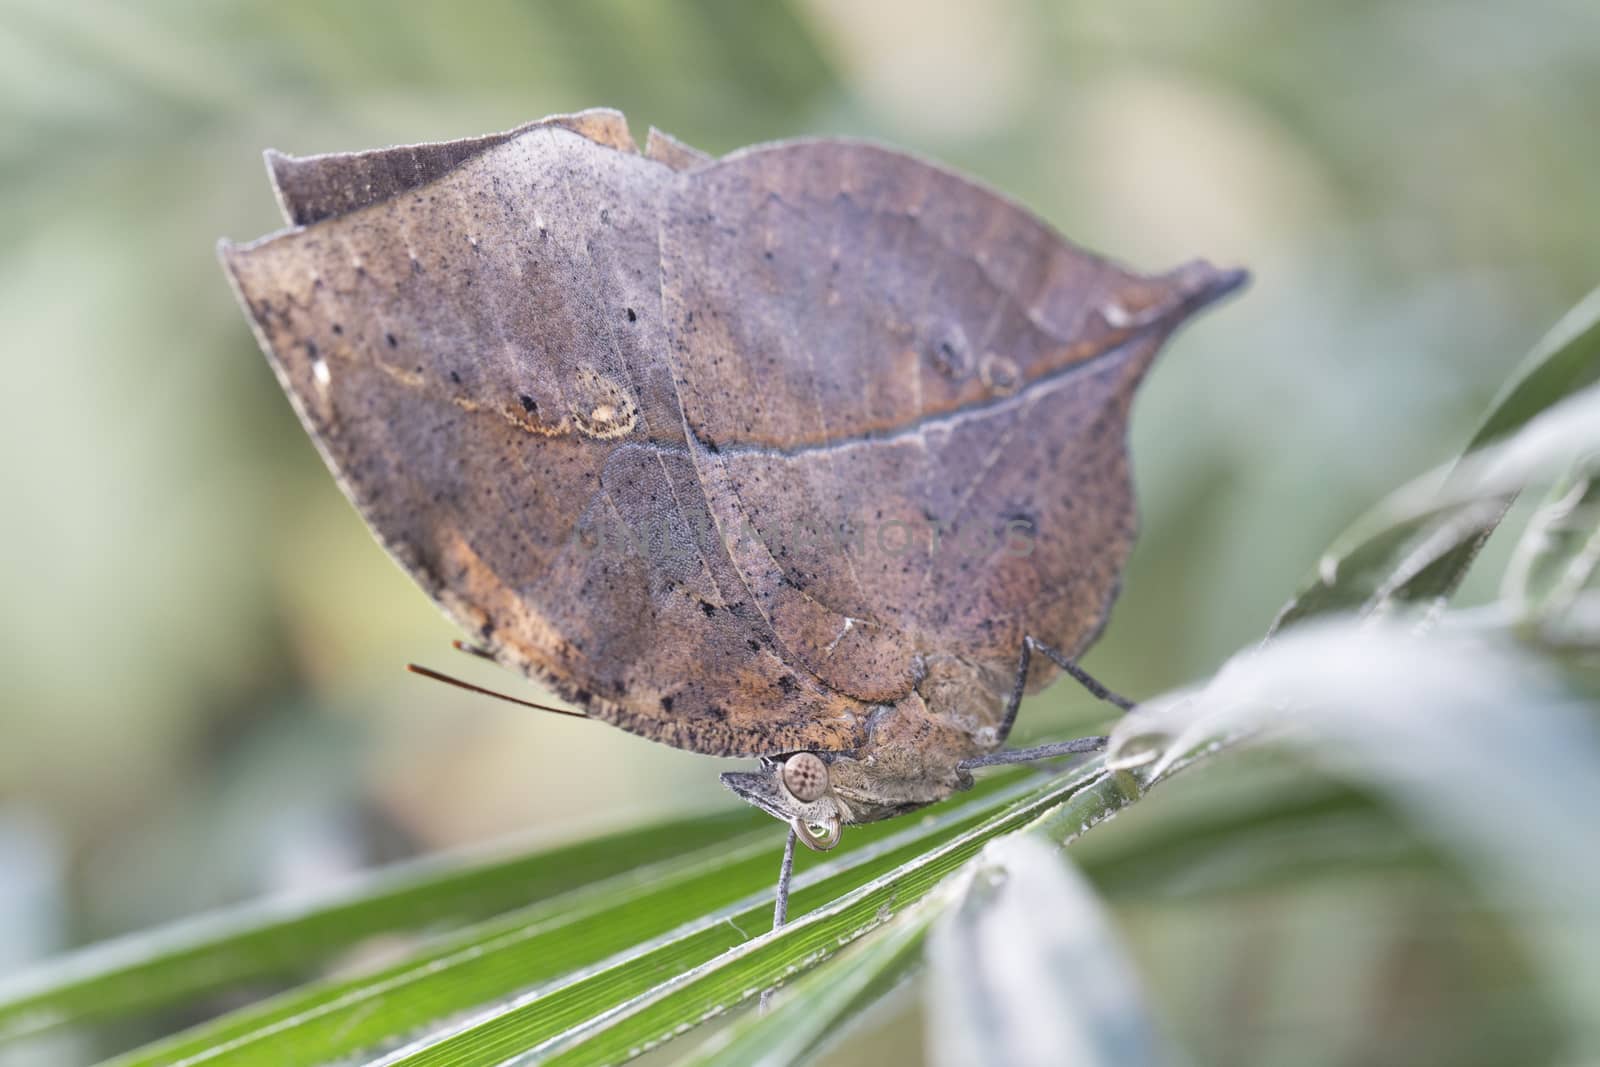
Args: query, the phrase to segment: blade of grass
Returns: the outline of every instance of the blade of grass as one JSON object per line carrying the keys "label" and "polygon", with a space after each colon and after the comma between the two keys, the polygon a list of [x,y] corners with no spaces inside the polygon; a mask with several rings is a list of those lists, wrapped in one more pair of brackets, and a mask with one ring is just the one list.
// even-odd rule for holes
{"label": "blade of grass", "polygon": [[[1388,599],[1417,603],[1447,598],[1456,589],[1514,497],[1515,489],[1505,495],[1469,504],[1405,524],[1382,521],[1381,514],[1365,516],[1336,540],[1319,562],[1317,572],[1285,607],[1273,627],[1274,631],[1313,616],[1338,611],[1365,611]],[[1583,299],[1534,347],[1499,395],[1462,453],[1464,457],[1511,436],[1545,411],[1600,381],[1600,288]]]}
{"label": "blade of grass", "polygon": [[920,963],[927,930],[948,904],[946,892],[938,891],[898,916],[877,936],[860,939],[842,951],[837,959],[804,975],[781,995],[769,1014],[763,1015],[748,1008],[728,1029],[678,1063],[675,1067],[780,1067],[801,1062],[825,1048],[849,1021],[878,1001]]}
{"label": "blade of grass", "polygon": [[[932,848],[908,849],[871,878],[849,888],[830,880],[809,889],[827,903],[780,930],[734,946],[692,968],[652,967],[650,959],[630,960],[627,968],[648,967],[649,981],[630,984],[632,998],[619,1004],[606,991],[622,974],[598,975],[594,990],[562,990],[560,996],[582,998],[572,1011],[541,998],[514,1001],[414,1045],[380,1062],[408,1067],[523,1062],[606,1064],[622,1061],[740,1003],[823,960],[923,896],[991,838],[1030,823],[1043,813],[1065,806],[1076,833],[1108,817],[1139,794],[1136,778],[1104,772],[1098,757],[1082,769],[1031,790],[1008,807]],[[597,1013],[607,1001],[615,1006]]]}
{"label": "blade of grass", "polygon": [[1292,602],[1273,631],[1317,613],[1342,607],[1366,614],[1387,603],[1409,600],[1414,578],[1432,569],[1462,546],[1472,545],[1491,519],[1497,523],[1509,500],[1528,487],[1555,482],[1572,468],[1591,469],[1600,445],[1600,386],[1593,386],[1545,410],[1514,435],[1460,458],[1449,471],[1426,475],[1394,492],[1341,536],[1320,562],[1322,599]]}
{"label": "blade of grass", "polygon": [[[743,886],[769,877],[772,829],[762,826],[745,835],[653,866],[592,883],[435,940],[401,962],[353,979],[314,981],[128,1053],[112,1062],[126,1067],[172,1063],[281,1064],[283,1049],[293,1047],[296,1062],[314,1063],[342,1056],[532,984],[548,981],[658,933],[660,927],[692,920],[721,901],[720,887]],[[715,885],[705,874],[714,867],[728,876]]]}
{"label": "blade of grass", "polygon": [[[447,937],[401,963],[353,980],[317,982],[245,1008],[140,1049],[115,1061],[120,1067],[153,1067],[176,1062],[279,1067],[291,1047],[295,1062],[319,1062],[353,1053],[398,1035],[413,1034],[442,1019],[512,995],[570,997],[571,976],[607,966],[608,957],[646,954],[656,945],[655,966],[688,967],[763,930],[769,922],[781,833],[769,817],[754,812],[760,823],[752,832],[644,870],[589,885]],[[1024,787],[1015,772],[989,780],[933,818],[860,828],[820,867],[802,873],[791,906],[798,911],[827,899],[812,887],[820,876],[836,887],[866,880],[888,865],[977,821]]]}
{"label": "blade of grass", "polygon": [[714,847],[764,824],[760,813],[735,811],[643,828],[505,857],[450,856],[407,865],[366,877],[341,890],[302,899],[268,900],[95,946],[0,982],[0,1043],[69,1024],[112,1018],[179,1004],[202,994],[212,995],[245,982],[305,974],[349,946],[374,935],[455,925],[556,895],[683,852]]}

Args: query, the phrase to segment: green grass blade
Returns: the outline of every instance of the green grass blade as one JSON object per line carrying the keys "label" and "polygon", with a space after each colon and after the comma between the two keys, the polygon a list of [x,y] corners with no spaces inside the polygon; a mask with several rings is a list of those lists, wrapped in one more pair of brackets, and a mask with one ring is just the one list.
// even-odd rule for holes
{"label": "green grass blade", "polygon": [[802,1061],[823,1049],[848,1022],[877,1002],[920,963],[924,941],[930,926],[948,903],[943,892],[936,893],[899,915],[875,936],[861,939],[842,951],[838,958],[807,973],[779,995],[770,1014],[762,1015],[748,1008],[733,1025],[686,1058],[677,1062],[676,1067],[782,1067]]}
{"label": "green grass blade", "polygon": [[[1387,600],[1422,603],[1446,597],[1453,593],[1508,507],[1514,491],[1508,496],[1489,498],[1405,523],[1385,521],[1384,508],[1365,516],[1339,537],[1323,556],[1314,575],[1281,612],[1274,630],[1316,615],[1342,611],[1365,611]],[[1509,438],[1547,410],[1600,381],[1600,289],[1596,289],[1577,305],[1534,347],[1492,406],[1463,452],[1464,456]]]}
{"label": "green grass blade", "polygon": [[[314,1063],[345,1055],[444,1017],[592,963],[677,923],[689,921],[723,902],[723,895],[770,880],[773,837],[771,826],[760,826],[735,839],[636,871],[594,882],[436,940],[404,961],[354,979],[311,982],[137,1050],[113,1062],[127,1067],[185,1062],[239,1065],[283,1063],[285,1050],[293,1049],[293,1063]],[[705,876],[711,867],[721,866],[728,877],[717,882]]]}
{"label": "green grass blade", "polygon": [[[658,979],[650,967],[688,967],[767,928],[781,840],[781,828],[765,815],[751,811],[746,833],[645,869],[591,884],[449,936],[400,963],[354,980],[317,982],[240,1010],[138,1050],[116,1061],[122,1067],[149,1067],[180,1062],[241,1066],[324,1062],[424,1029],[442,1019],[514,996],[533,996],[552,1011],[607,1008],[608,1003],[584,1000],[595,984],[572,979],[620,954],[651,957],[648,966],[622,971],[649,985]],[[831,886],[854,884],[981,819],[1020,788],[1015,771],[981,784],[961,802],[920,823],[901,821],[853,829],[842,847],[799,880],[793,906],[797,912],[828,899],[814,884],[819,875]]]}
{"label": "green grass blade", "polygon": [[[924,842],[895,853],[868,878],[850,887],[835,877],[808,888],[814,896],[806,914],[780,931],[730,946],[689,968],[643,957],[600,975],[548,997],[510,1003],[382,1061],[387,1065],[453,1067],[514,1061],[609,1065],[681,1033],[686,1026],[729,1010],[774,985],[815,965],[917,901],[993,837],[1029,824],[1047,812],[1069,810],[1073,836],[1131,802],[1139,791],[1133,778],[1105,773],[1098,758],[1085,768],[1029,790],[1005,808],[933,847]],[[747,921],[758,922],[763,912],[752,909]],[[616,996],[620,985],[629,998]]]}
{"label": "green grass blade", "polygon": [[483,858],[451,857],[404,866],[363,880],[349,888],[306,900],[267,901],[92,947],[0,983],[0,1041],[20,1038],[66,1024],[117,1017],[183,1003],[201,994],[211,995],[245,982],[306,974],[344,949],[373,935],[461,924],[568,891],[683,852],[718,845],[764,823],[758,813],[735,811],[624,832],[508,857]]}

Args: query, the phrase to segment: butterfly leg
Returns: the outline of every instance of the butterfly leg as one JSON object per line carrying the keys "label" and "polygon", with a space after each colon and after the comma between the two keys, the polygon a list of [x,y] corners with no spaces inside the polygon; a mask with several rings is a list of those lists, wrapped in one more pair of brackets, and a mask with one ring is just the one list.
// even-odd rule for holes
{"label": "butterfly leg", "polygon": [[1092,736],[1067,741],[1050,743],[1023,749],[1002,750],[961,761],[958,765],[959,769],[966,770],[982,767],[1030,762],[1097,751],[1104,749],[1108,739],[1104,736]]}
{"label": "butterfly leg", "polygon": [[[1094,696],[1126,711],[1134,708],[1134,703],[1109,689],[1058,650],[1028,635],[1024,639],[1013,686],[1008,698],[999,736],[1002,740],[1008,736],[1014,724],[1023,695],[1032,655],[1037,651],[1047,657]],[[1104,748],[1108,739],[1102,735],[1036,746],[1025,749],[1002,750],[962,761],[959,766],[962,771],[980,767],[1030,762],[1096,751]]]}
{"label": "butterfly leg", "polygon": [[[784,849],[775,899],[773,930],[776,931],[786,925],[789,893],[797,835],[795,830],[791,828],[788,833]],[[759,1003],[760,1010],[764,1012],[768,1010],[772,989],[762,991]]]}
{"label": "butterfly leg", "polygon": [[791,828],[788,833],[783,854],[776,894],[773,925],[774,931],[786,925],[789,890],[793,868],[794,855],[797,836],[796,831]]}
{"label": "butterfly leg", "polygon": [[1036,651],[1046,656],[1092,695],[1113,705],[1125,712],[1133,709],[1134,703],[1109,689],[1058,650],[1028,635],[1024,639],[1013,686],[1008,698],[999,734],[1002,740],[1008,736],[1013,726],[1022,699],[1032,655]]}

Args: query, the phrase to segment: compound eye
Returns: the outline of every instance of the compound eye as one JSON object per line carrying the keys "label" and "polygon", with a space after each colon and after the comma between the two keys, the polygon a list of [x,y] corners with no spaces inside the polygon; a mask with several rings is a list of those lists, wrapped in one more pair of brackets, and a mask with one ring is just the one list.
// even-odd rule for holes
{"label": "compound eye", "polygon": [[790,793],[801,802],[810,803],[819,799],[828,791],[829,779],[826,765],[816,754],[803,752],[790,757],[784,764],[782,772],[783,783]]}

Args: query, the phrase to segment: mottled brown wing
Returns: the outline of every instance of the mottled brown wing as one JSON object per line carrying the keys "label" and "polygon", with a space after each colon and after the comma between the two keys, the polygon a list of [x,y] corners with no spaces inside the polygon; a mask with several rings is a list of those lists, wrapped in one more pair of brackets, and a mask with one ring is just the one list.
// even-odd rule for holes
{"label": "mottled brown wing", "polygon": [[[869,701],[895,700],[941,661],[952,661],[994,696],[1007,690],[1026,633],[1074,653],[1093,640],[1109,610],[1136,528],[1125,441],[1131,396],[1162,340],[1197,307],[1239,281],[1200,263],[1159,278],[1142,278],[1076,248],[1012,202],[936,167],[880,147],[836,142],[802,142],[743,151],[685,177],[662,227],[663,284],[675,367],[698,474],[719,527],[755,533],[729,542],[741,578],[791,657],[835,690]],[[989,708],[935,709],[985,717]]]}
{"label": "mottled brown wing", "polygon": [[300,160],[268,155],[282,206],[298,230],[222,254],[281,380],[342,485],[388,548],[446,610],[506,663],[544,679],[603,719],[676,746],[729,755],[859,746],[871,706],[919,691],[934,712],[977,724],[993,717],[1024,633],[1079,651],[1102,625],[1134,532],[1125,440],[1130,396],[1160,343],[1191,311],[1238,281],[1201,263],[1151,280],[1078,251],[1010,202],[932,166],[883,149],[831,141],[752,149],[718,163],[654,130],[641,157],[618,114],[596,110],[469,141]]}
{"label": "mottled brown wing", "polygon": [[[600,718],[679,747],[732,756],[804,748],[849,749],[861,743],[865,707],[794,667],[728,557],[700,489],[666,352],[668,333],[661,313],[658,227],[678,172],[608,137],[592,138],[557,121],[426,157],[424,166],[395,168],[395,159],[327,158],[303,169],[274,165],[290,217],[320,221],[246,247],[223,246],[222,256],[281,382],[340,483],[385,546],[446,611],[505,663],[544,679]],[[671,161],[679,167],[700,163],[686,148]],[[618,531],[654,539],[641,549]],[[371,192],[349,182],[375,174]]]}

